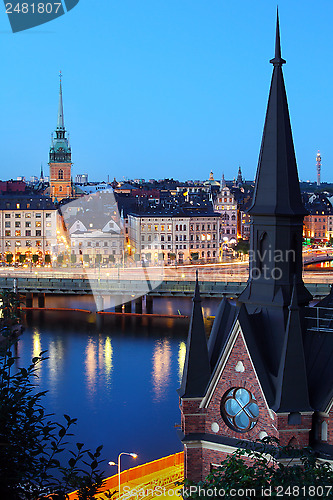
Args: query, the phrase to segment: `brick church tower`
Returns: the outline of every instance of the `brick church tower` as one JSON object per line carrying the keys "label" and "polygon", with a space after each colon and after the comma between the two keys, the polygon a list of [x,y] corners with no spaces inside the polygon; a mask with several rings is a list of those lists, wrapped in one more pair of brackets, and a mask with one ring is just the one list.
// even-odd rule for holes
{"label": "brick church tower", "polygon": [[232,452],[268,435],[279,439],[281,445],[311,446],[323,460],[333,461],[333,291],[315,307],[309,307],[311,297],[302,280],[302,228],[305,211],[302,203],[282,68],[285,61],[281,58],[279,24],[277,17],[275,55],[272,60],[273,72],[256,178],[256,187],[250,212],[252,220],[251,235],[250,270],[246,288],[235,303],[225,298],[220,303],[208,342],[203,323],[198,280],[196,285],[182,381],[179,391],[181,418],[181,439],[184,446],[185,477],[198,482],[208,474],[213,464],[218,464]]}
{"label": "brick church tower", "polygon": [[60,201],[65,198],[70,198],[72,194],[71,167],[72,167],[71,156],[71,150],[68,139],[66,136],[66,130],[64,124],[62,89],[61,72],[60,74],[59,105],[58,112],[57,127],[55,133],[55,137],[53,137],[49,155],[50,179],[50,194],[52,198],[52,201]]}

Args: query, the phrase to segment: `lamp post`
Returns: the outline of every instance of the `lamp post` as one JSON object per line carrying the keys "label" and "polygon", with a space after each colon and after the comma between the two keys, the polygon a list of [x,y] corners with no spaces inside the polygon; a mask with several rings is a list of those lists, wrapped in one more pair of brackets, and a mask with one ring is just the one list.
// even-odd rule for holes
{"label": "lamp post", "polygon": [[[122,455],[126,455],[130,456],[135,459],[136,459],[138,455],[136,453],[122,452],[118,455],[118,466],[117,464],[118,472],[118,489],[119,491],[118,498],[120,498],[121,480],[121,457]],[[114,462],[109,462],[109,465],[116,465],[116,463]]]}

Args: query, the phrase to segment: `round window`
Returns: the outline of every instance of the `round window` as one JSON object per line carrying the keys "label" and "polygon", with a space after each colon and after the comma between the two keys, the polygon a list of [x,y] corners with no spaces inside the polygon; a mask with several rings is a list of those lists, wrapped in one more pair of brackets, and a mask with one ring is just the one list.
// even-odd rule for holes
{"label": "round window", "polygon": [[224,395],[221,401],[221,414],[224,420],[229,427],[238,432],[246,432],[252,429],[256,424],[258,419],[259,413],[258,405],[253,395],[246,388],[233,388]]}

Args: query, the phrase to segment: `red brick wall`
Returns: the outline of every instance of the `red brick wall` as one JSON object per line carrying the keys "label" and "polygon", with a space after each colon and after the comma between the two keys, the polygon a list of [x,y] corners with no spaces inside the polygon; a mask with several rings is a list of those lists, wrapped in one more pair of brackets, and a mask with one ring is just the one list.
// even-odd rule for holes
{"label": "red brick wall", "polygon": [[[260,385],[248,354],[242,337],[239,333],[223,372],[215,389],[207,410],[206,425],[205,432],[212,434],[211,425],[214,422],[218,423],[220,428],[216,435],[219,435],[244,439],[249,440],[254,440],[259,439],[260,432],[266,432],[268,435],[277,437],[277,432],[274,426],[277,423],[271,417],[264,399]],[[229,428],[225,423],[220,412],[220,405],[221,399],[226,392],[233,387],[244,387],[252,393],[256,400],[259,407],[259,416],[258,421],[254,428],[248,432],[244,433],[237,432]],[[245,372],[236,372],[235,367],[239,360],[244,364]]]}
{"label": "red brick wall", "polygon": [[309,445],[309,434],[312,427],[312,413],[309,415],[301,415],[301,423],[293,425],[288,424],[288,415],[278,415],[277,417],[279,436],[278,434],[280,445],[285,446],[291,444],[295,447],[304,447]]}

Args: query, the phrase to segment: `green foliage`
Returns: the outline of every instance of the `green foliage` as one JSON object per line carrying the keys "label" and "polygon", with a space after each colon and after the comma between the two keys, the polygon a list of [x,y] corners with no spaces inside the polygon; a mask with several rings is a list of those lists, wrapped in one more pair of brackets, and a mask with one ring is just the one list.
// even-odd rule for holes
{"label": "green foliage", "polygon": [[210,497],[217,498],[230,499],[234,498],[257,499],[266,496],[273,497],[310,499],[322,497],[333,498],[333,471],[328,463],[318,462],[314,452],[309,448],[298,449],[291,447],[280,447],[276,440],[265,438],[256,450],[238,450],[229,456],[202,481],[196,483],[186,480],[184,482],[184,498],[201,499]]}
{"label": "green foliage", "polygon": [[2,344],[6,345],[0,356],[0,498],[7,500],[42,500],[47,498],[61,500],[65,500],[69,491],[77,490],[77,500],[89,500],[98,492],[103,480],[102,473],[99,468],[102,461],[100,458],[102,446],[98,447],[94,453],[84,447],[83,443],[77,443],[73,450],[69,448],[68,438],[73,435],[71,431],[77,420],[65,415],[62,424],[53,420],[51,415],[46,413],[42,402],[46,395],[46,391],[38,391],[36,382],[39,364],[45,360],[45,351],[33,358],[31,364],[26,368],[20,368],[18,358],[13,356],[11,348],[16,339],[13,330],[18,325],[17,314],[18,301],[14,293],[7,292],[2,294],[1,318],[0,323]]}
{"label": "green foliage", "polygon": [[46,264],[50,264],[51,262],[51,255],[47,254],[45,256],[45,262]]}
{"label": "green foliage", "polygon": [[19,257],[19,261],[20,263],[24,263],[26,259],[26,255],[24,254],[20,254]]}
{"label": "green foliage", "polygon": [[37,254],[33,254],[32,256],[32,260],[35,265],[39,260],[39,255]]}
{"label": "green foliage", "polygon": [[70,260],[72,264],[75,264],[77,259],[76,260],[76,256],[75,254],[71,254],[70,256]]}
{"label": "green foliage", "polygon": [[12,263],[13,259],[13,255],[12,253],[8,253],[7,255],[6,253],[6,262],[8,263]]}
{"label": "green foliage", "polygon": [[234,247],[234,250],[239,253],[248,254],[250,246],[250,244],[248,240],[239,239],[237,243]]}

